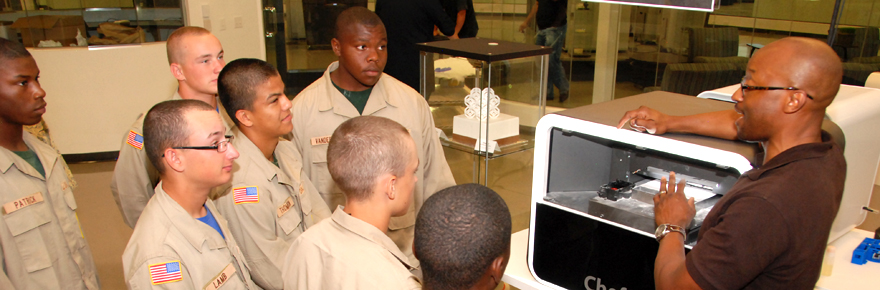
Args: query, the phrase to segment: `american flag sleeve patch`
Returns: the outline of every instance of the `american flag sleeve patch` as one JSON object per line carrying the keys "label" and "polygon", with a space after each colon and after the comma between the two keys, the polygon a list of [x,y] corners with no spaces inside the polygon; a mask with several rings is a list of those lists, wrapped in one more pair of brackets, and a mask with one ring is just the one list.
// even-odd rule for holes
{"label": "american flag sleeve patch", "polygon": [[235,205],[236,204],[249,203],[258,203],[259,199],[258,188],[255,186],[248,186],[244,187],[237,187],[233,189],[233,196]]}
{"label": "american flag sleeve patch", "polygon": [[144,139],[142,135],[132,130],[131,129],[128,135],[126,143],[131,146],[142,151],[144,143]]}
{"label": "american flag sleeve patch", "polygon": [[151,281],[153,285],[157,285],[171,282],[182,281],[182,276],[179,261],[165,262],[167,263],[154,264],[149,266]]}

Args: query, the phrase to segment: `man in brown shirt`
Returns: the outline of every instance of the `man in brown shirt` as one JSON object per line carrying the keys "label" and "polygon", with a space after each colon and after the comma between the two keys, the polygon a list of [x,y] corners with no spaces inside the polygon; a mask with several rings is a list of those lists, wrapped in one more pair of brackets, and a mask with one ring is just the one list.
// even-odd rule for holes
{"label": "man in brown shirt", "polygon": [[[734,92],[735,110],[680,117],[668,116],[645,107],[626,113],[620,123],[621,128],[629,122],[633,128],[659,134],[670,132],[686,132],[761,143],[764,150],[763,164],[758,168],[744,173],[733,187],[713,208],[704,221],[695,248],[685,257],[683,245],[684,237],[674,230],[658,231],[660,246],[654,268],[656,289],[812,289],[817,281],[830,228],[835,217],[842,197],[846,166],[842,151],[821,128],[826,108],[836,96],[842,77],[842,66],[838,57],[828,45],[813,39],[790,37],[772,43],[755,53],[748,65],[741,90]],[[686,200],[683,194],[684,182],[676,184],[674,173],[668,180],[661,180],[661,188],[666,188],[655,197],[655,219],[660,228],[688,225],[695,214],[693,200]]]}

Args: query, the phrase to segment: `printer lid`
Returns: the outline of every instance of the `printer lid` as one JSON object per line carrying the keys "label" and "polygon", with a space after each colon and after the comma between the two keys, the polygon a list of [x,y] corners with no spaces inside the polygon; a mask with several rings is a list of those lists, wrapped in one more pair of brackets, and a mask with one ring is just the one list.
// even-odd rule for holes
{"label": "printer lid", "polygon": [[[609,102],[604,102],[557,112],[556,114],[616,127],[624,112],[646,106],[657,110],[666,114],[680,116],[727,110],[733,109],[732,103],[706,99],[700,99],[690,96],[661,91],[653,92],[622,98]],[[721,139],[689,134],[666,133],[663,137],[736,153],[746,157],[753,166],[761,163],[756,159],[761,150],[757,143],[750,143],[739,141],[733,142]]]}

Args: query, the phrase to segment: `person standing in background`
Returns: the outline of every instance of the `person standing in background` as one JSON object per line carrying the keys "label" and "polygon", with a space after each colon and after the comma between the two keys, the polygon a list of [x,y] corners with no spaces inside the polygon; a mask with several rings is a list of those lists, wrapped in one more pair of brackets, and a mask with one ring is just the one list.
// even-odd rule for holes
{"label": "person standing in background", "polygon": [[550,47],[552,48],[549,65],[548,78],[547,100],[554,100],[553,86],[555,85],[560,91],[559,97],[559,101],[563,102],[569,98],[569,82],[566,78],[565,72],[560,59],[565,40],[567,23],[567,0],[536,0],[535,5],[529,13],[526,19],[520,26],[520,32],[524,32],[530,22],[535,18],[538,29],[535,39],[535,44]]}
{"label": "person standing in background", "polygon": [[437,26],[444,35],[453,35],[456,25],[454,21],[448,17],[437,0],[376,0],[375,12],[384,24],[388,41],[387,47],[388,51],[387,63],[384,70],[385,73],[397,79],[418,91],[420,81],[419,52],[414,44],[433,41],[433,27]]}
{"label": "person standing in background", "polygon": [[441,4],[449,17],[455,20],[455,29],[453,34],[449,36],[450,39],[469,38],[476,37],[479,29],[478,23],[477,23],[473,6],[473,0],[441,0]]}

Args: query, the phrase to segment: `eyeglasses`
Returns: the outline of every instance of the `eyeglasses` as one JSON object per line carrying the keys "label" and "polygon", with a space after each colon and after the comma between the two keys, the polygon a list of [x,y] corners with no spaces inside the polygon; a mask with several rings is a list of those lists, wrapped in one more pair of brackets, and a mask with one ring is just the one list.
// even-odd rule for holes
{"label": "eyeglasses", "polygon": [[[214,146],[188,146],[170,147],[173,149],[184,149],[205,150],[215,150],[219,153],[224,153],[228,148],[230,142],[234,139],[234,135],[226,135],[224,140],[220,141]],[[164,153],[163,156],[164,158]]]}
{"label": "eyeglasses", "polygon": [[[776,87],[754,86],[750,86],[745,84],[745,80],[744,78],[740,84],[741,86],[741,91],[744,96],[747,90],[800,90],[799,88],[793,87]],[[814,98],[808,94],[805,94],[809,99],[814,100]]]}

